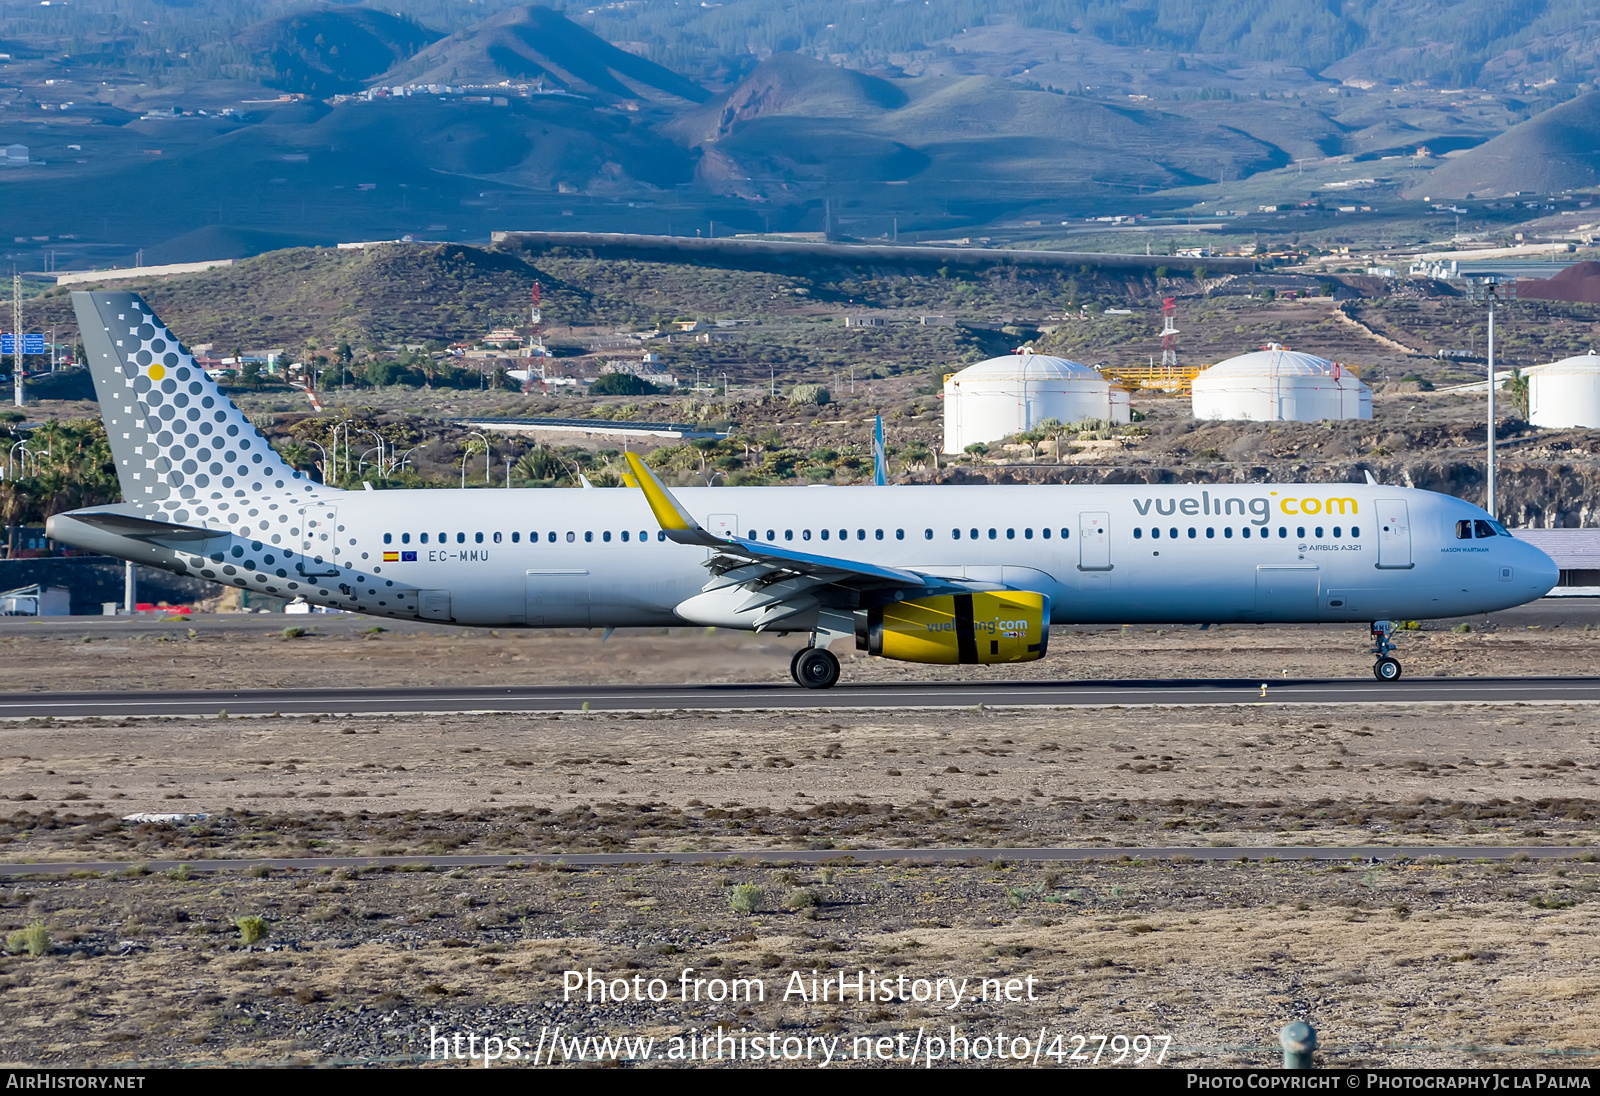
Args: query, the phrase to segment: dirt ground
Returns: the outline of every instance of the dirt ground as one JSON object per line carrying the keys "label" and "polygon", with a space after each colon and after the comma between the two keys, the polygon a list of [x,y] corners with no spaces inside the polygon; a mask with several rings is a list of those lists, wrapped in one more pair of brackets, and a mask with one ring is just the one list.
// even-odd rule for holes
{"label": "dirt ground", "polygon": [[[656,1061],[687,1033],[801,1040],[840,1039],[834,1067],[869,1064],[882,1037],[903,1067],[918,1035],[973,1039],[965,1065],[986,1064],[980,1036],[1026,1037],[1052,1066],[1084,1044],[1092,1058],[1096,1036],[1170,1038],[1164,1065],[1275,1065],[1277,1028],[1306,1017],[1319,1028],[1324,1065],[1552,1065],[1529,1048],[1594,1048],[1596,865],[1416,863],[1392,867],[1292,864],[1099,863],[1047,870],[1032,865],[836,866],[790,871],[734,860],[696,869],[647,864],[625,869],[338,873],[181,879],[163,875],[19,882],[0,896],[6,919],[50,924],[51,953],[0,960],[0,1057],[9,1063],[224,1062],[362,1063],[428,1060],[438,1034],[519,1039],[528,1050],[557,1026],[565,1038],[654,1036]],[[660,979],[661,1002],[564,999],[590,970],[604,980]],[[864,970],[889,998],[821,1002],[784,993]],[[762,999],[715,1004],[682,992],[685,977],[707,983],[761,983]],[[1002,995],[1009,981],[1016,1001],[922,1001],[937,978]],[[267,941],[245,949],[235,922],[248,914],[267,920]],[[754,899],[751,914],[734,912],[737,897]]]}
{"label": "dirt ground", "polygon": [[[86,617],[40,624],[7,622],[0,630],[0,692],[309,687],[716,683],[787,682],[789,658],[805,638],[693,629],[621,629],[605,642],[599,630],[563,632],[444,628],[342,615],[273,616],[226,615],[175,622]],[[845,681],[925,681],[1307,677],[1366,677],[1372,671],[1365,626],[1283,627],[1232,624],[1203,631],[1196,627],[1054,628],[1047,659],[1004,666],[925,666],[871,658],[838,643]],[[1571,622],[1529,627],[1488,618],[1461,634],[1432,622],[1419,631],[1398,634],[1399,654],[1410,676],[1588,675],[1600,672],[1600,628]],[[308,629],[306,635],[285,639],[285,627]]]}
{"label": "dirt ground", "polygon": [[[1600,731],[1587,704],[836,711],[0,721],[0,861],[123,860],[116,875],[16,876],[0,883],[0,1061],[15,1064],[428,1061],[437,1036],[517,1038],[520,1055],[561,1027],[563,1056],[602,1053],[571,1038],[656,1037],[651,1060],[669,1064],[673,1037],[716,1035],[810,1046],[812,1067],[836,1037],[834,1065],[900,1064],[920,1037],[966,1037],[973,1066],[998,1033],[1043,1045],[1041,1064],[1095,1054],[1097,1036],[1172,1038],[1163,1065],[1274,1064],[1277,1028],[1297,1018],[1317,1024],[1327,1065],[1552,1065],[1546,1050],[1597,1051],[1593,950],[1600,863],[1577,861],[1350,863],[1130,860],[1077,864],[853,863],[850,848],[1112,845],[1600,844]],[[189,688],[213,685],[778,680],[792,646],[719,633],[541,636],[397,629],[367,638],[360,623],[333,617],[293,641],[251,619],[156,626],[129,622],[0,634],[3,688]],[[1354,630],[1069,630],[1056,636],[1042,676],[1239,674],[1277,663],[1292,675],[1369,672]],[[1431,658],[1454,673],[1591,673],[1595,632],[1499,625],[1494,631],[1407,633],[1408,668]],[[635,866],[149,874],[151,859],[637,851]],[[569,970],[611,979],[661,979],[663,1001],[562,999]],[[878,1001],[804,1000],[783,991],[863,969],[896,982]],[[939,979],[1016,981],[1015,999],[932,1003],[916,997]],[[760,981],[764,1000],[680,1000],[685,968],[692,979]],[[834,849],[837,860],[809,868],[761,863],[765,848]],[[673,867],[653,852],[727,849],[727,861]],[[137,810],[209,815],[183,825],[124,822]],[[850,674],[944,671],[860,662]],[[255,915],[267,935],[247,947],[238,920]]]}

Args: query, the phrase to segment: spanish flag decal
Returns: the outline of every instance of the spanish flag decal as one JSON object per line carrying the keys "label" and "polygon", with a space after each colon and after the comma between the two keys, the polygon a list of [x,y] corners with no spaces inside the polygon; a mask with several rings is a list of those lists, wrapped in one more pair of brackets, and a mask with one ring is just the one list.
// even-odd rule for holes
{"label": "spanish flag decal", "polygon": [[383,552],[383,562],[398,562],[400,557],[398,552]]}

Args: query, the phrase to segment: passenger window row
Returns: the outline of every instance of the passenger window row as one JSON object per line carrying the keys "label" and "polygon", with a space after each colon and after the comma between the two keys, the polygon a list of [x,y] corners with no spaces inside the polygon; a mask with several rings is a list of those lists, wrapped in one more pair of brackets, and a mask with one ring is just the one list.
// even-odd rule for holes
{"label": "passenger window row", "polygon": [[[821,529],[816,533],[820,540],[852,540],[852,531],[846,527],[837,530]],[[442,545],[451,543],[451,534],[441,531],[432,542]],[[967,539],[978,540],[985,536],[979,528],[971,528],[965,532]],[[766,529],[765,542],[776,543],[780,535],[777,529]],[[864,542],[869,539],[868,529],[856,528],[853,539]],[[870,539],[881,541],[887,539],[887,531],[880,528],[872,531]],[[625,529],[616,535],[622,543],[630,543],[635,535]],[[555,531],[550,531],[542,536],[547,543],[554,543],[563,538]],[[991,526],[985,534],[990,541],[1000,539],[1001,530]],[[796,539],[796,530],[786,529],[781,532],[782,540],[791,542]],[[1041,528],[1037,534],[1044,540],[1051,540],[1055,532],[1050,528]],[[482,544],[486,542],[486,533],[471,533],[471,543]],[[490,543],[503,544],[503,533],[495,532],[487,535]],[[412,544],[413,533],[398,533],[399,544]],[[469,534],[456,531],[453,543],[467,544]],[[1018,529],[1006,527],[1003,539],[1017,540]],[[1022,540],[1033,540],[1036,531],[1029,527],[1021,530]],[[600,542],[609,543],[614,539],[612,531],[601,531],[599,535]],[[799,540],[810,541],[814,533],[809,528],[799,531]],[[570,530],[563,535],[566,543],[576,542],[579,533]],[[901,541],[906,539],[905,529],[892,529],[893,539]],[[650,532],[641,530],[637,534],[637,543],[646,543],[650,538]],[[425,532],[416,535],[418,544],[430,544],[430,534]],[[761,541],[760,530],[750,529],[746,538],[753,541]],[[539,543],[542,535],[536,531],[528,534],[528,544]],[[510,532],[509,543],[518,544],[522,542],[521,532]],[[596,532],[586,531],[581,534],[584,542],[595,542]],[[395,543],[396,533],[383,533],[383,544]],[[950,531],[953,540],[963,539],[963,529],[955,528]],[[933,540],[936,532],[931,528],[924,528],[924,540]],[[1059,529],[1060,540],[1070,539],[1070,529],[1063,527]],[[658,542],[667,541],[666,533],[658,530],[655,535]]]}
{"label": "passenger window row", "polygon": [[[1239,531],[1242,539],[1249,539],[1254,535],[1262,539],[1272,536],[1270,528],[1258,528],[1252,534],[1252,527],[1246,526]],[[1317,526],[1310,531],[1313,539],[1325,539],[1325,527]],[[1160,527],[1151,527],[1148,532],[1150,539],[1161,539],[1164,535]],[[1180,539],[1180,530],[1175,527],[1169,527],[1165,534],[1168,539]],[[1333,539],[1341,539],[1345,533],[1342,526],[1333,526],[1331,531]],[[1297,527],[1294,532],[1297,539],[1307,539],[1307,527]],[[1288,527],[1278,527],[1277,532],[1278,539],[1286,539],[1290,536]],[[1208,527],[1204,529],[1205,539],[1216,539],[1216,528]],[[1223,527],[1222,534],[1224,539],[1231,539],[1234,535],[1234,527]],[[1144,529],[1135,526],[1133,533],[1134,539],[1142,539],[1146,534]],[[1188,527],[1187,539],[1198,539],[1199,531],[1194,527]],[[1360,529],[1356,525],[1349,528],[1350,538],[1360,538]]]}
{"label": "passenger window row", "polygon": [[[547,543],[557,543],[562,535],[556,531],[550,531],[542,535]],[[621,542],[630,542],[634,535],[631,531],[624,530],[617,534]],[[501,544],[504,540],[502,532],[494,532],[488,535],[492,543]],[[513,531],[509,535],[509,543],[518,544],[522,542],[522,533]],[[583,541],[593,543],[597,537],[595,531],[586,531],[582,533]],[[613,533],[608,530],[599,533],[600,541],[608,543],[613,540]],[[528,534],[528,544],[540,543],[541,534],[535,531]],[[649,531],[642,530],[637,533],[638,543],[646,543],[650,537]],[[577,542],[578,534],[573,531],[566,531],[564,538],[567,543]],[[449,533],[438,533],[436,543],[443,545],[450,542]],[[401,533],[398,540],[402,544],[411,544],[413,534]],[[478,532],[473,534],[473,543],[485,544],[485,533]],[[419,533],[417,539],[420,544],[430,544],[430,533]],[[467,544],[467,533],[456,532],[455,543]],[[394,533],[384,533],[382,543],[389,544],[394,543]],[[659,542],[667,539],[665,532],[657,530],[656,537]]]}

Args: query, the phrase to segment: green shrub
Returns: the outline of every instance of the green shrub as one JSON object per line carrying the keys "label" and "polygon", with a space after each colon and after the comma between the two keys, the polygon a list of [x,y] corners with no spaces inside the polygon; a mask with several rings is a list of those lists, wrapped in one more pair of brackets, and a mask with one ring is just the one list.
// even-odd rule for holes
{"label": "green shrub", "polygon": [[618,373],[606,373],[598,377],[589,387],[590,394],[598,396],[628,396],[657,394],[661,391],[653,384],[635,375]]}
{"label": "green shrub", "polygon": [[825,386],[818,384],[797,384],[790,389],[788,400],[791,405],[800,406],[809,405],[822,406],[828,404],[831,399],[830,393]]}
{"label": "green shrub", "polygon": [[815,890],[808,888],[798,888],[790,891],[785,897],[784,902],[785,908],[791,910],[799,910],[818,906],[822,903],[820,897]]}
{"label": "green shrub", "polygon": [[760,887],[754,884],[740,884],[731,888],[729,895],[730,905],[734,912],[743,915],[749,915],[755,912],[759,906],[764,896]]}
{"label": "green shrub", "polygon": [[265,940],[269,933],[269,927],[265,919],[257,915],[250,915],[236,919],[236,926],[239,931],[242,943],[247,946],[252,946]]}
{"label": "green shrub", "polygon": [[284,628],[282,632],[283,639],[293,639],[302,637],[307,634],[307,629],[299,626],[290,626]]}
{"label": "green shrub", "polygon": [[35,921],[24,929],[8,934],[5,943],[6,951],[11,954],[19,954],[25,952],[31,956],[39,957],[49,953],[51,942],[47,928],[42,921]]}

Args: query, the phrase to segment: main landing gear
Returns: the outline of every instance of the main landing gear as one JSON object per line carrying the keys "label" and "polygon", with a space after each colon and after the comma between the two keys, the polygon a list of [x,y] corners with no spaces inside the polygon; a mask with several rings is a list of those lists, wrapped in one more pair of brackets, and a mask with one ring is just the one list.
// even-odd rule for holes
{"label": "main landing gear", "polygon": [[804,688],[819,690],[831,688],[838,680],[840,673],[840,664],[837,658],[825,648],[808,647],[796,652],[791,661],[790,673],[793,679]]}
{"label": "main landing gear", "polygon": [[1370,629],[1373,642],[1372,652],[1376,659],[1373,669],[1374,674],[1378,681],[1391,682],[1399,680],[1402,673],[1401,663],[1389,653],[1396,648],[1390,638],[1394,630],[1393,621],[1375,621]]}

